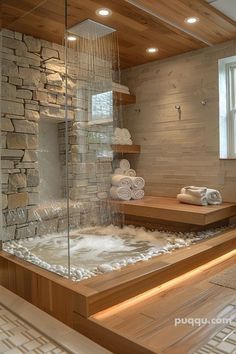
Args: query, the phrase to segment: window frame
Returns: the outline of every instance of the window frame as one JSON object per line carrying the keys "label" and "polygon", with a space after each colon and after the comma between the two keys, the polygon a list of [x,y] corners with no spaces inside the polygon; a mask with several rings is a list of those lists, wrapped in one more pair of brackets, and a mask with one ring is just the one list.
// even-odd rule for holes
{"label": "window frame", "polygon": [[220,145],[220,159],[236,159],[236,138],[235,134],[236,128],[236,85],[235,78],[236,74],[233,75],[233,71],[236,70],[236,56],[232,56],[227,58],[221,59],[219,61],[219,117]]}

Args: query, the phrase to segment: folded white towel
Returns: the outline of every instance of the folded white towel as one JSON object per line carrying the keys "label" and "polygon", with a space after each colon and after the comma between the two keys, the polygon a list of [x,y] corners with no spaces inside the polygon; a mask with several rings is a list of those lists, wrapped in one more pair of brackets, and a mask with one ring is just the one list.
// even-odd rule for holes
{"label": "folded white towel", "polygon": [[115,137],[114,135],[111,139],[112,144],[119,144],[119,138]]}
{"label": "folded white towel", "polygon": [[214,189],[212,189],[205,187],[189,186],[187,186],[181,189],[181,194],[191,195],[192,196],[197,198],[206,197],[208,204],[216,205],[222,203],[222,197],[219,191]]}
{"label": "folded white towel", "polygon": [[131,196],[132,199],[137,200],[143,199],[144,195],[144,190],[142,189],[132,189],[131,192],[132,193]]}
{"label": "folded white towel", "polygon": [[130,139],[128,139],[124,142],[126,143],[122,145],[133,145],[133,141]]}
{"label": "folded white towel", "polygon": [[207,199],[206,196],[202,196],[200,197],[185,193],[178,194],[177,197],[178,200],[183,203],[197,205],[204,205],[204,206],[208,205]]}
{"label": "folded white towel", "polygon": [[125,170],[124,170],[120,168],[117,168],[114,170],[114,174],[119,175],[125,175]]}
{"label": "folded white towel", "polygon": [[124,173],[126,176],[135,177],[136,177],[136,171],[133,169],[127,169],[129,170],[125,170]]}
{"label": "folded white towel", "polygon": [[132,183],[132,187],[135,189],[143,189],[145,185],[145,182],[143,178],[141,177],[128,177],[130,178]]}
{"label": "folded white towel", "polygon": [[222,203],[222,197],[219,191],[217,190],[208,188],[206,193],[206,197],[208,202],[208,204],[215,205],[223,204]]}
{"label": "folded white towel", "polygon": [[131,199],[131,189],[127,187],[116,187],[114,186],[110,188],[110,195],[112,199],[119,200],[125,200],[127,201]]}
{"label": "folded white towel", "polygon": [[128,129],[127,128],[123,128],[121,131],[121,133],[122,137],[126,139],[130,139],[131,137],[131,135]]}
{"label": "folded white towel", "polygon": [[129,138],[125,138],[121,137],[123,138],[119,139],[117,144],[120,145],[118,144],[123,145],[132,145],[133,143],[131,139]]}
{"label": "folded white towel", "polygon": [[121,133],[122,129],[118,127],[116,127],[114,131],[114,136],[119,136]]}
{"label": "folded white towel", "polygon": [[113,91],[119,92],[127,94],[131,95],[130,94],[130,90],[125,88],[116,87],[112,87],[113,89]]}
{"label": "folded white towel", "polygon": [[207,188],[205,187],[190,186],[186,186],[181,189],[181,194],[187,193],[188,194],[198,197],[204,196],[206,194]]}
{"label": "folded white towel", "polygon": [[112,144],[119,145],[132,145],[133,143],[131,139],[130,138],[128,139],[121,137],[122,138],[118,137],[112,137]]}
{"label": "folded white towel", "polygon": [[131,137],[131,135],[128,129],[124,128],[120,129],[122,128],[117,127],[116,129],[115,127],[114,133],[112,139],[112,143],[114,144],[131,145],[133,144]]}
{"label": "folded white towel", "polygon": [[120,90],[124,91],[128,93],[130,92],[128,87],[126,85],[122,85],[122,84],[116,82],[112,82],[112,88],[119,92],[120,92]]}
{"label": "folded white towel", "polygon": [[120,187],[126,187],[131,188],[132,184],[132,182],[131,177],[122,175],[113,175],[111,179],[111,182],[113,186]]}

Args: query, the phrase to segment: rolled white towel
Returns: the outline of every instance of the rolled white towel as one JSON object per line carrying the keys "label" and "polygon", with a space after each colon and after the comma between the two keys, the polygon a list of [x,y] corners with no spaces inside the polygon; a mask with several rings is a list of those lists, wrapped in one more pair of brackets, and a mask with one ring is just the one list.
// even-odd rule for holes
{"label": "rolled white towel", "polygon": [[111,182],[113,186],[120,187],[126,187],[131,188],[132,186],[132,182],[131,177],[122,175],[113,175],[111,179]]}
{"label": "rolled white towel", "polygon": [[130,164],[128,160],[126,159],[115,159],[114,161],[113,159],[112,165],[114,169],[116,168],[120,168],[125,171],[126,170],[130,169]]}
{"label": "rolled white towel", "polygon": [[117,144],[126,145],[132,145],[133,143],[131,139],[129,138],[122,138],[124,137],[120,138],[118,141],[120,142]]}
{"label": "rolled white towel", "polygon": [[136,177],[136,171],[133,169],[127,169],[129,170],[125,170],[124,173],[126,176],[135,177]]}
{"label": "rolled white towel", "polygon": [[111,139],[113,144],[131,145],[133,144],[129,130],[125,128],[121,128],[117,127],[118,128],[115,128],[112,139]]}
{"label": "rolled white towel", "polygon": [[180,202],[188,204],[199,205],[205,206],[208,205],[207,199],[206,196],[202,196],[200,197],[189,194],[183,193],[177,195],[177,198]]}
{"label": "rolled white towel", "polygon": [[143,189],[145,185],[145,180],[141,177],[130,177],[130,178],[132,182],[132,187],[135,189]]}
{"label": "rolled white towel", "polygon": [[132,189],[131,191],[132,195],[131,193],[131,199],[136,200],[138,200],[143,199],[144,195],[144,190],[142,189]]}
{"label": "rolled white towel", "polygon": [[112,199],[119,200],[125,200],[127,201],[131,199],[131,194],[132,196],[131,189],[127,187],[116,187],[114,186],[110,188],[110,195]]}
{"label": "rolled white towel", "polygon": [[204,196],[206,194],[207,188],[205,187],[190,186],[186,186],[181,189],[181,194],[185,194],[184,193],[192,195],[198,197]]}
{"label": "rolled white towel", "polygon": [[207,197],[208,204],[215,205],[223,204],[222,203],[222,198],[221,194],[218,190],[207,188],[206,195],[206,199]]}
{"label": "rolled white towel", "polygon": [[130,164],[128,160],[126,159],[121,159],[120,162],[119,167],[124,170],[126,170],[130,169]]}
{"label": "rolled white towel", "polygon": [[116,168],[114,171],[114,174],[117,175],[125,175],[125,170],[124,170],[120,168]]}

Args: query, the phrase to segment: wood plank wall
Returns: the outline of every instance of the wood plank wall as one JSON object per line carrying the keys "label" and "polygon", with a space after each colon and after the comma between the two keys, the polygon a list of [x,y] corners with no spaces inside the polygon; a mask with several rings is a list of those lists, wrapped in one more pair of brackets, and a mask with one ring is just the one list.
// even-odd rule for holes
{"label": "wood plank wall", "polygon": [[[236,202],[236,160],[219,160],[219,130],[218,59],[230,56],[236,55],[236,39],[213,47],[194,51],[189,53],[127,69],[122,74],[122,82],[128,85],[132,93],[136,94],[136,105],[124,107],[124,126],[130,129],[135,144],[141,144],[141,154],[136,156],[129,156],[132,168],[136,169],[139,175],[146,179],[146,195],[175,197],[182,185],[205,185],[219,189],[222,193],[225,201]],[[180,105],[182,110],[181,119],[174,105]],[[207,103],[204,107],[200,101],[207,99]]]}

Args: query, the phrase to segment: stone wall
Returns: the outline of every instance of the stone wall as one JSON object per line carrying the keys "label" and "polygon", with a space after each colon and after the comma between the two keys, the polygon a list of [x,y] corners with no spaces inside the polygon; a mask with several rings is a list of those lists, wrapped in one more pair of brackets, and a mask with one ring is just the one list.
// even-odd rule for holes
{"label": "stone wall", "polygon": [[[132,167],[136,169],[138,174],[144,177],[146,181],[146,195],[166,196],[175,197],[182,186],[187,185],[206,185],[220,190],[225,201],[236,202],[236,191],[235,187],[236,175],[236,160],[219,160],[219,105],[218,82],[218,59],[234,55],[236,50],[236,40],[213,46],[213,47],[195,51],[167,59],[154,62],[123,71],[123,82],[127,84],[132,92],[136,94],[137,102],[135,106],[127,107],[124,112],[124,125],[130,129],[134,142],[141,145],[141,155],[131,157]],[[181,117],[180,117],[174,105],[181,105]],[[206,105],[201,104],[201,100],[206,100]]]}
{"label": "stone wall", "polygon": [[[39,204],[38,196],[40,185],[40,181],[37,151],[40,119],[46,119],[58,124],[59,140],[59,150],[63,176],[66,177],[65,140],[65,90],[66,82],[64,56],[64,47],[19,33],[3,29],[2,58],[1,143],[2,147],[1,155],[2,163],[2,199],[3,221],[6,231],[5,238],[9,239],[27,237],[49,232],[55,232],[63,229],[60,216],[48,212],[46,217],[41,211],[44,206]],[[112,157],[100,156],[97,152],[107,146],[108,141],[102,140],[101,136],[104,132],[104,128],[97,126],[92,129],[86,125],[88,120],[86,107],[81,126],[81,116],[78,112],[78,92],[80,88],[79,76],[72,73],[67,78],[67,115],[69,122],[69,194],[73,204],[73,213],[77,218],[77,222],[73,221],[73,225],[78,226],[79,222],[85,224],[89,221],[97,222],[104,210],[98,201],[106,199],[109,186]],[[106,140],[109,135],[112,127],[106,127]],[[80,71],[83,75],[86,83],[86,68]],[[62,187],[66,196],[66,189],[65,178],[63,178],[64,183]],[[63,202],[60,209],[65,210]]]}

